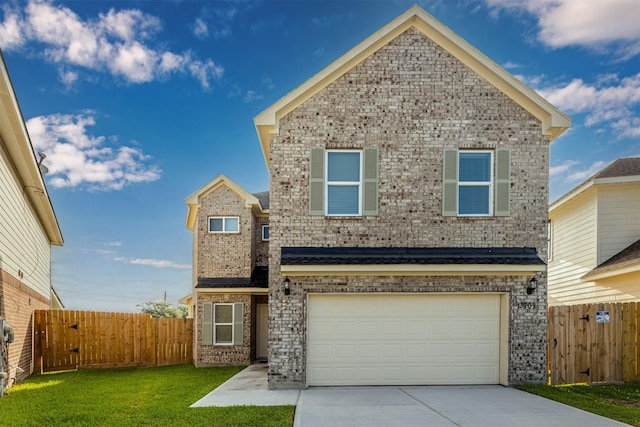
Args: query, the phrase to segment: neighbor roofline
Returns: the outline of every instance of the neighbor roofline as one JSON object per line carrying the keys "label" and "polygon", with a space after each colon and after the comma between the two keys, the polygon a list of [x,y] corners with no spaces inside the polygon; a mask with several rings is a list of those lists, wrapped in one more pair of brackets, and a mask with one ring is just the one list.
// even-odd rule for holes
{"label": "neighbor roofline", "polygon": [[[574,188],[549,205],[549,211],[550,213],[564,205],[574,198],[590,189],[591,187],[599,185],[625,184],[634,183],[640,183],[640,175],[623,176],[617,177],[595,178],[596,174]],[[605,166],[602,170],[609,166],[612,162],[609,165]]]}
{"label": "neighbor roofline", "polygon": [[279,120],[314,95],[361,62],[397,36],[411,27],[415,27],[440,46],[480,75],[537,118],[542,123],[542,133],[552,141],[568,129],[572,120],[531,89],[432,16],[419,6],[415,5],[404,13],[380,29],[255,117],[254,123],[266,162],[269,168],[270,137],[279,131]]}
{"label": "neighbor roofline", "polygon": [[37,161],[35,154],[13,86],[2,51],[0,49],[0,104],[4,110],[0,117],[0,125],[1,135],[0,142],[7,152],[10,161],[15,168],[22,185],[24,191],[34,208],[37,216],[51,245],[62,246],[64,242],[54,209]]}

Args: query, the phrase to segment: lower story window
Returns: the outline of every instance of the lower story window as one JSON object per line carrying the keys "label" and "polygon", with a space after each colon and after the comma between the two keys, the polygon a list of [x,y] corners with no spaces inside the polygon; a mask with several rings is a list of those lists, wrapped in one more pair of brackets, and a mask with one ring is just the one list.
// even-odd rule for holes
{"label": "lower story window", "polygon": [[233,344],[233,304],[214,304],[214,344],[226,344],[230,345]]}
{"label": "lower story window", "polygon": [[204,303],[202,314],[202,341],[203,345],[243,345],[244,327],[244,306],[242,302],[236,302],[234,303]]}

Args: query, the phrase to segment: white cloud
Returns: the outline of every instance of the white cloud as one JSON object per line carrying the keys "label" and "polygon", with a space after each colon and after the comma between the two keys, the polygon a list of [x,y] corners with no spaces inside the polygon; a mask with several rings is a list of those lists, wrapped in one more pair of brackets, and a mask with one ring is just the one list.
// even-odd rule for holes
{"label": "white cloud", "polygon": [[243,102],[247,103],[259,100],[261,100],[265,97],[261,94],[259,94],[252,90],[247,90],[243,99]]}
{"label": "white cloud", "polygon": [[568,113],[586,114],[585,125],[589,127],[604,124],[608,124],[619,137],[631,137],[640,135],[640,118],[638,110],[640,106],[640,72],[638,74],[620,79],[617,75],[607,74],[592,84],[586,83],[581,79],[575,79],[565,85],[561,85],[539,89],[539,93],[558,108]]}
{"label": "white cloud", "polygon": [[20,23],[20,18],[18,14],[14,13],[6,6],[3,9],[5,17],[4,22],[0,23],[0,47],[4,50],[10,50],[20,48],[24,43],[24,35],[23,35]]}
{"label": "white cloud", "polygon": [[48,181],[55,188],[87,188],[91,190],[120,190],[126,185],[143,182],[151,182],[160,178],[161,170],[149,163],[151,158],[139,149],[125,146],[116,147],[104,146],[105,136],[94,137],[87,134],[87,127],[95,125],[95,118],[89,113],[82,115],[66,115],[58,114],[31,118],[26,124],[35,150],[46,153],[45,165],[49,168]]}
{"label": "white cloud", "polygon": [[209,34],[208,32],[208,28],[206,24],[202,19],[199,18],[198,17],[193,25],[193,31],[195,36],[201,39],[202,39],[206,38]]}
{"label": "white cloud", "polygon": [[570,168],[578,164],[579,164],[579,162],[574,160],[568,160],[557,166],[551,166],[549,172],[550,176],[554,176],[566,173]]}
{"label": "white cloud", "polygon": [[[30,0],[24,10],[4,8],[4,21],[0,23],[0,46],[6,50],[18,49],[28,42],[34,43],[48,61],[65,66],[66,73],[76,72],[74,82],[78,79],[77,71],[67,69],[71,67],[81,68],[101,72],[108,72],[130,83],[144,83],[165,77],[170,73],[187,73],[196,78],[204,88],[209,88],[211,81],[220,78],[223,73],[223,68],[210,59],[203,61],[196,59],[192,52],[177,53],[156,47],[151,43],[162,28],[159,19],[139,10],[126,10],[116,11],[112,8],[107,14],[99,14],[97,18],[84,20],[70,9],[62,6],[55,6],[48,1]],[[67,86],[70,81],[68,75],[59,77]]]}
{"label": "white cloud", "polygon": [[129,264],[150,266],[156,268],[188,269],[192,268],[190,264],[182,264],[176,263],[172,261],[155,259],[137,258],[115,257],[114,260],[120,262]]}
{"label": "white cloud", "polygon": [[497,10],[524,11],[535,16],[538,20],[539,31],[538,39],[546,45],[555,48],[576,45],[603,51],[607,47],[615,46],[618,54],[625,58],[640,54],[640,8],[637,0],[608,0],[604,1],[588,0],[483,0],[491,7]]}
{"label": "white cloud", "polygon": [[585,169],[579,170],[568,175],[567,180],[569,182],[577,182],[577,181],[581,182],[589,178],[604,167],[608,163],[603,161],[595,161],[592,165]]}

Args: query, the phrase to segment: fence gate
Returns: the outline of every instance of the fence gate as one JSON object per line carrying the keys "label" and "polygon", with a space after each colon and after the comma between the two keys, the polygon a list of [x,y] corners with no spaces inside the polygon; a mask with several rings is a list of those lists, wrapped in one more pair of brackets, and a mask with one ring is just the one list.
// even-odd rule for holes
{"label": "fence gate", "polygon": [[154,319],[148,314],[126,313],[115,313],[63,310],[35,310],[34,315],[34,372],[42,372],[77,369],[134,367],[192,363],[192,319]]}
{"label": "fence gate", "polygon": [[640,352],[639,339],[640,311],[638,303],[608,303],[549,307],[548,345],[550,378],[553,385],[578,383],[624,382],[640,380]]}

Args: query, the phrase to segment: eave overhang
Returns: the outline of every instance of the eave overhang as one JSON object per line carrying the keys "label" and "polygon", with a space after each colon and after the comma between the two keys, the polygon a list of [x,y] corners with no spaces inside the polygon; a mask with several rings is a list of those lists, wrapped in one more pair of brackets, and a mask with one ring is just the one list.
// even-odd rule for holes
{"label": "eave overhang", "polygon": [[34,208],[37,216],[49,240],[52,245],[62,246],[64,242],[54,210],[44,180],[40,171],[30,139],[4,59],[0,50],[0,111],[0,143],[7,152],[11,163],[15,169],[22,184],[24,191]]}
{"label": "eave overhang", "polygon": [[546,270],[546,264],[538,257],[534,248],[358,248],[352,247],[334,248],[282,247],[281,252],[281,275],[293,276],[436,276],[517,275],[532,275]]}
{"label": "eave overhang", "polygon": [[279,132],[279,120],[324,88],[409,28],[414,27],[496,87],[538,119],[542,125],[542,133],[552,141],[568,129],[572,120],[535,92],[421,8],[415,5],[369,37],[255,117],[254,123],[268,168],[270,164],[269,156],[271,136]]}
{"label": "eave overhang", "polygon": [[224,175],[220,174],[215,178],[187,197],[185,201],[188,207],[185,225],[189,230],[193,231],[200,205],[200,199],[222,186],[226,186],[244,199],[246,207],[252,209],[256,217],[266,217],[270,214],[268,209],[263,209],[258,198]]}
{"label": "eave overhang", "polygon": [[497,265],[475,264],[466,265],[436,264],[426,265],[404,264],[372,265],[367,264],[357,265],[345,265],[337,264],[333,265],[281,265],[281,275],[293,276],[520,276],[533,275],[547,270],[545,265]]}
{"label": "eave overhang", "polygon": [[602,270],[595,269],[586,274],[579,279],[584,282],[593,282],[618,276],[626,274],[635,273],[640,272],[640,260],[636,260],[635,262],[626,263],[623,265],[616,266],[615,268],[602,269]]}

